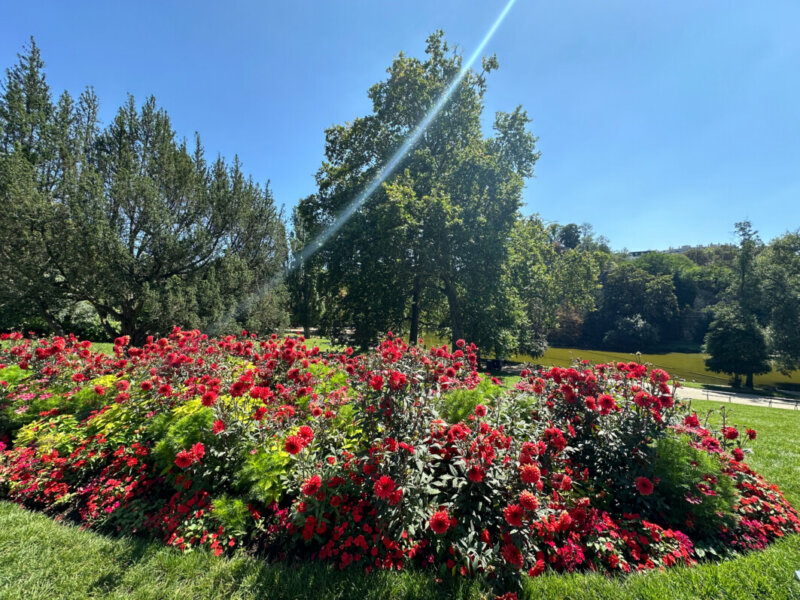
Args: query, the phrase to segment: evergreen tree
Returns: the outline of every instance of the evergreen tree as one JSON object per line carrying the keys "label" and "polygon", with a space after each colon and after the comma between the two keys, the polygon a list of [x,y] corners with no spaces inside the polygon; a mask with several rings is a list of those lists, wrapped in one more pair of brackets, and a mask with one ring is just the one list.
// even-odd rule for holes
{"label": "evergreen tree", "polygon": [[16,66],[8,70],[0,105],[0,195],[5,209],[0,215],[0,234],[10,242],[0,248],[0,304],[35,310],[53,331],[61,331],[66,309],[81,301],[91,304],[108,336],[129,335],[139,344],[147,334],[165,333],[174,325],[230,330],[241,328],[271,330],[286,324],[285,292],[280,285],[244,304],[241,299],[259,290],[265,281],[274,280],[283,270],[287,255],[284,225],[269,190],[244,176],[237,158],[230,165],[220,158],[208,165],[198,138],[192,152],[177,138],[167,115],[150,97],[139,110],[130,97],[106,129],[99,128],[97,97],[87,89],[76,102],[65,92],[53,106],[45,81],[38,49],[33,42]]}

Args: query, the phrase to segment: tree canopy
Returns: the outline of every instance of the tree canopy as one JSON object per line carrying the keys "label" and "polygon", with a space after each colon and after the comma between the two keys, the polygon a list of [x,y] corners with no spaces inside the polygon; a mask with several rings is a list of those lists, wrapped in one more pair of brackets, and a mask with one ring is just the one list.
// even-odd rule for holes
{"label": "tree canopy", "polygon": [[66,91],[53,104],[38,49],[33,40],[16,65],[8,70],[0,102],[0,195],[5,209],[0,213],[0,235],[9,242],[0,248],[0,277],[3,283],[2,305],[30,318],[40,317],[56,332],[63,328],[65,306],[88,302],[108,336],[126,334],[141,342],[147,334],[167,331],[177,324],[187,327],[206,327],[214,323],[226,329],[243,326],[256,329],[272,329],[286,322],[281,289],[275,290],[237,316],[236,322],[220,323],[240,297],[283,269],[287,253],[284,227],[269,190],[245,176],[237,158],[229,165],[221,157],[208,164],[198,137],[191,150],[176,136],[167,114],[151,96],[139,109],[131,96],[108,126],[102,129],[98,120],[98,99],[89,88],[75,102]]}

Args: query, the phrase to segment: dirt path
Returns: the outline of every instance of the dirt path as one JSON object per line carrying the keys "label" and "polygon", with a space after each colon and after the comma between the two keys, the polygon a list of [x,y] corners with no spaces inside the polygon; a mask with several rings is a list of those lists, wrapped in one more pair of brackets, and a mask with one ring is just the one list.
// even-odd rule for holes
{"label": "dirt path", "polygon": [[698,399],[735,404],[756,406],[794,410],[800,410],[800,399],[792,400],[723,392],[694,388],[682,387],[677,390],[676,396],[681,399]]}

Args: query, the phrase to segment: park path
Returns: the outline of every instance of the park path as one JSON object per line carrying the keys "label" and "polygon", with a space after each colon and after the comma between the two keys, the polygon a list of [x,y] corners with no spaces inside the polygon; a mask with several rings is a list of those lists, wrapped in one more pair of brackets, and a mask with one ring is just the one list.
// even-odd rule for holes
{"label": "park path", "polygon": [[765,407],[794,410],[800,410],[800,399],[794,400],[748,395],[685,387],[680,387],[676,393],[676,397],[680,399],[698,399],[735,404]]}

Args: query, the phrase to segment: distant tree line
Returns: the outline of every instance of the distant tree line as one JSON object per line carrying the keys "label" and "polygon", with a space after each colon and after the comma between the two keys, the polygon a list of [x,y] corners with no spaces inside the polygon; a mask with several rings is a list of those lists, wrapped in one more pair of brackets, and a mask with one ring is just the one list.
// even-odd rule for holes
{"label": "distant tree line", "polygon": [[[549,344],[626,351],[709,351],[708,367],[748,383],[774,365],[787,372],[800,366],[800,232],[790,233],[763,244],[749,222],[736,223],[738,244],[693,248],[681,253],[650,252],[635,258],[611,251],[607,241],[588,225],[545,223],[540,217],[520,214],[524,181],[532,176],[539,156],[527,113],[520,107],[494,115],[491,136],[484,135],[482,124],[487,79],[499,67],[495,57],[484,58],[480,71],[468,71],[434,120],[389,174],[383,169],[461,70],[463,58],[438,31],[429,37],[424,60],[399,54],[388,68],[386,79],[370,87],[371,113],[325,131],[325,158],[316,176],[317,192],[299,202],[285,222],[268,189],[245,175],[238,160],[206,160],[198,137],[190,147],[176,136],[165,111],[151,98],[139,106],[130,97],[105,128],[98,121],[98,100],[89,88],[75,100],[65,92],[55,101],[46,82],[39,50],[33,41],[5,76],[0,103],[0,328],[76,333],[97,340],[125,334],[137,341],[179,325],[220,333],[237,330],[274,331],[291,324],[366,347],[391,329],[414,341],[425,333],[477,342],[486,356],[541,355]],[[381,184],[322,245],[317,242],[372,180],[384,174]]]}

